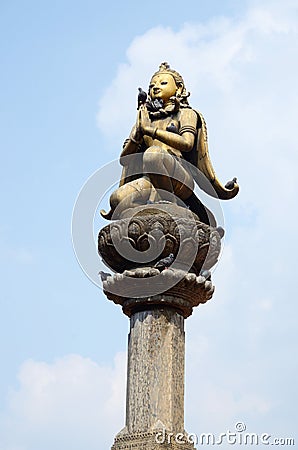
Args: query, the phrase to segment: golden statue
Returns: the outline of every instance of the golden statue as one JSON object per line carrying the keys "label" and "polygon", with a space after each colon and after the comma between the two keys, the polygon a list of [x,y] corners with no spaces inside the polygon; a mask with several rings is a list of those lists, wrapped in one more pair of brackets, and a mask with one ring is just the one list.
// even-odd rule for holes
{"label": "golden statue", "polygon": [[187,207],[197,215],[201,221],[214,226],[215,220],[212,214],[201,202],[194,193],[195,181],[202,190],[212,196],[221,199],[231,199],[238,193],[239,187],[235,178],[224,186],[219,181],[216,176],[209,157],[206,124],[201,113],[191,108],[188,102],[189,93],[187,93],[182,76],[165,62],[160,65],[159,69],[152,77],[149,87],[148,95],[139,88],[137,121],[129,137],[124,143],[120,159],[123,169],[119,188],[113,192],[110,198],[111,209],[108,213],[101,211],[102,216],[108,219],[116,219],[121,218],[121,214],[129,208],[156,202],[169,202],[181,204]]}

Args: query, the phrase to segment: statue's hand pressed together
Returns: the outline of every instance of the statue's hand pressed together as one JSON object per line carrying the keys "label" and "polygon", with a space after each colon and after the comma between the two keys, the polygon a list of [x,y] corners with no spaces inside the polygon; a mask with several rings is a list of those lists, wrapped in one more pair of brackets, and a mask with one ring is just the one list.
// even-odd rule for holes
{"label": "statue's hand pressed together", "polygon": [[190,107],[187,100],[189,95],[186,91],[183,79],[179,73],[171,69],[167,63],[162,63],[159,70],[154,74],[149,85],[149,98],[139,104],[137,119],[129,137],[124,144],[120,159],[123,169],[120,186],[110,197],[111,210],[107,213],[100,211],[104,218],[111,219],[120,218],[122,213],[128,209],[148,203],[163,202],[181,203],[192,210],[203,222],[211,224],[214,220],[213,216],[194,194],[195,180],[199,183],[197,174],[199,170],[209,182],[210,187],[200,186],[211,195],[223,199],[235,197],[239,189],[236,183],[229,189],[222,186],[217,179],[211,164],[208,153],[206,125],[202,115]]}

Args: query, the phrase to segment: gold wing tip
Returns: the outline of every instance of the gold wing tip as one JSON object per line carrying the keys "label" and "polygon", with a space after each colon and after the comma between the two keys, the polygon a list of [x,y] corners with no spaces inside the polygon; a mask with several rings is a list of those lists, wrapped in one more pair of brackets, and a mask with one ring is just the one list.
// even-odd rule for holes
{"label": "gold wing tip", "polygon": [[112,210],[111,210],[107,212],[103,209],[101,209],[100,212],[101,216],[107,220],[111,220],[113,212]]}
{"label": "gold wing tip", "polygon": [[228,194],[226,198],[227,199],[231,199],[233,198],[238,194],[239,190],[239,185],[236,183],[235,183],[232,189],[227,189],[225,188],[226,193]]}

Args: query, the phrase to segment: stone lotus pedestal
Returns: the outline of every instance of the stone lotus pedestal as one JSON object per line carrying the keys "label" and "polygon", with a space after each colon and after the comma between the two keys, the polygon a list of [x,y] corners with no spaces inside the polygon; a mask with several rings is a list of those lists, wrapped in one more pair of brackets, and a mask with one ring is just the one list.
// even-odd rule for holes
{"label": "stone lotus pedestal", "polygon": [[[200,275],[202,269],[210,269],[217,261],[220,251],[221,236],[218,230],[201,223],[197,217],[187,209],[171,204],[146,205],[126,212],[126,216],[104,227],[99,233],[98,242],[99,252],[106,264],[117,272],[112,276],[108,277],[103,283],[104,292],[109,299],[122,306],[124,314],[130,317],[130,331],[128,345],[128,361],[126,411],[126,424],[123,430],[116,435],[112,450],[129,450],[194,449],[194,445],[189,441],[184,428],[184,371],[185,349],[184,321],[191,314],[194,307],[209,300],[213,296],[214,288],[211,281]],[[175,254],[175,260],[171,266],[161,272],[154,266],[156,262],[171,253]]]}

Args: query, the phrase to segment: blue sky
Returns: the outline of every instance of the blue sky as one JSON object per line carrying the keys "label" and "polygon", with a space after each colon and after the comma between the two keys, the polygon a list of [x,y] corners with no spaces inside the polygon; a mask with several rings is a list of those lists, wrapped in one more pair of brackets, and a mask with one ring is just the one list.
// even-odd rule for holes
{"label": "blue sky", "polygon": [[125,366],[128,320],[81,271],[73,253],[70,229],[73,206],[80,190],[92,172],[116,159],[134,121],[137,86],[145,86],[161,61],[167,60],[182,73],[191,95],[191,105],[203,111],[208,125],[211,156],[219,177],[225,181],[237,174],[242,189],[237,199],[222,204],[227,232],[224,252],[214,274],[216,293],[210,303],[197,309],[187,322],[186,399],[186,429],[191,432],[224,432],[238,420],[245,421],[250,432],[267,432],[277,437],[295,437],[297,418],[297,383],[296,224],[297,214],[296,185],[297,149],[296,126],[297,103],[297,5],[291,0],[152,2],[147,6],[133,1],[127,3],[63,1],[57,2],[2,2],[0,7],[1,53],[1,185],[0,258],[2,281],[0,332],[0,346],[2,358],[0,384],[0,450],[47,450],[108,448],[124,423]]}

